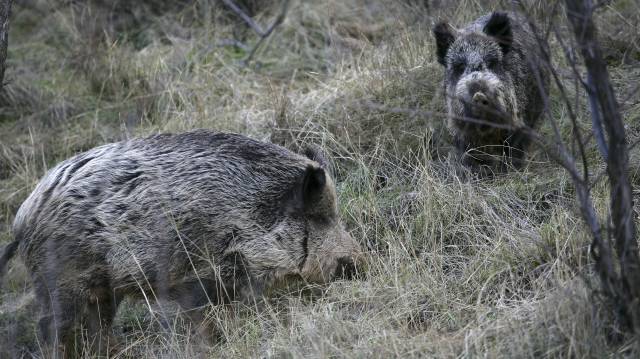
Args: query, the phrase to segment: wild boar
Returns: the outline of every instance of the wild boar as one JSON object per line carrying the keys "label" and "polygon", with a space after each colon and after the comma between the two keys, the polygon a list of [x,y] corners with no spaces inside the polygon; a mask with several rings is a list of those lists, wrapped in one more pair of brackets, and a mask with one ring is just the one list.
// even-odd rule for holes
{"label": "wild boar", "polygon": [[68,344],[80,319],[84,319],[91,337],[105,337],[104,330],[110,327],[119,303],[127,296],[177,301],[185,309],[234,301],[251,301],[278,278],[296,274],[311,282],[326,282],[336,278],[353,276],[361,254],[360,246],[345,230],[339,216],[335,185],[326,168],[324,157],[318,151],[310,151],[304,157],[277,146],[238,135],[200,130],[181,134],[165,134],[104,145],[63,161],[48,172],[18,210],[13,227],[15,241],[7,246],[0,262],[0,270],[17,250],[30,272],[43,314],[39,322],[40,336],[57,353],[70,350]]}
{"label": "wild boar", "polygon": [[453,134],[455,145],[465,164],[475,169],[486,165],[492,169],[503,168],[510,162],[516,167],[521,167],[530,141],[523,128],[535,128],[544,108],[544,97],[548,92],[548,69],[541,61],[541,51],[548,46],[543,40],[538,40],[526,19],[518,13],[495,12],[479,18],[459,30],[444,21],[432,28],[436,43],[437,61],[445,67],[444,83],[448,117],[448,127]]}

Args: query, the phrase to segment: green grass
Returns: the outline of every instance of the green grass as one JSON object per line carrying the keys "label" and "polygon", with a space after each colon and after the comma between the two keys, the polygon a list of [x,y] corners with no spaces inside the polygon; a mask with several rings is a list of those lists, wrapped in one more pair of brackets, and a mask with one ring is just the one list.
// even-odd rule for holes
{"label": "green grass", "polygon": [[[340,198],[342,216],[353,236],[367,249],[367,273],[362,279],[309,288],[298,283],[273,290],[265,308],[211,308],[207,319],[216,329],[217,342],[207,347],[190,334],[190,323],[180,316],[170,316],[162,326],[157,310],[132,300],[122,304],[113,331],[126,348],[117,357],[161,356],[186,358],[205,353],[212,357],[569,357],[638,356],[638,341],[630,336],[612,341],[613,315],[594,292],[598,285],[589,251],[590,238],[578,212],[570,177],[538,149],[533,149],[528,168],[484,180],[462,179],[460,166],[448,156],[450,140],[445,124],[441,68],[436,62],[430,28],[441,17],[459,25],[493,9],[510,7],[508,1],[433,1],[428,9],[419,1],[390,1],[347,0],[293,1],[286,20],[265,43],[249,68],[239,65],[246,51],[217,44],[226,39],[238,38],[251,46],[258,38],[214,1],[202,0],[152,12],[154,1],[128,6],[131,11],[110,20],[109,7],[93,0],[89,9],[36,0],[15,5],[11,28],[6,85],[0,97],[0,242],[8,243],[14,213],[48,168],[67,157],[103,143],[160,132],[206,128],[237,132],[297,149],[307,143],[319,144],[332,160]],[[634,1],[617,1],[596,12],[614,86],[622,103],[630,143],[640,134],[640,103],[633,91],[640,82],[640,11]],[[28,274],[20,260],[13,260],[0,293],[0,357],[38,354],[35,328],[37,309],[30,293]],[[554,88],[551,111],[567,141],[572,137],[566,109]],[[553,58],[572,97],[576,95],[570,73],[557,41],[552,39]],[[607,213],[608,189],[604,182],[593,188],[594,202],[603,219]],[[548,1],[526,1],[538,19],[550,21]],[[277,15],[278,1],[259,10],[255,20],[266,25]],[[590,124],[583,91],[577,91],[577,111],[586,130]],[[592,142],[587,148],[593,173],[604,168]],[[637,183],[640,152],[636,147],[631,152],[632,179]],[[567,31],[562,15],[554,17],[562,33]],[[552,136],[548,122],[539,129],[544,136]]]}

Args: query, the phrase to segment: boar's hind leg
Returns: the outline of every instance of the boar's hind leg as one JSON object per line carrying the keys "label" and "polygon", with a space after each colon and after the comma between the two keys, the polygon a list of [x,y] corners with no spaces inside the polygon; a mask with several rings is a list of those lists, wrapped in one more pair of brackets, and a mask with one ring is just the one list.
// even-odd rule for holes
{"label": "boar's hind leg", "polygon": [[41,285],[36,290],[36,294],[41,305],[43,313],[38,324],[38,328],[43,351],[46,357],[56,358],[73,357],[75,353],[74,344],[74,335],[73,331],[78,311],[78,301],[80,297],[74,290],[67,290],[59,287],[47,292],[45,285]]}
{"label": "boar's hind leg", "polygon": [[42,352],[42,356],[46,358],[62,358],[64,354],[63,348],[57,343],[60,343],[57,336],[57,332],[54,324],[56,321],[52,306],[53,290],[50,290],[48,284],[46,283],[51,282],[38,277],[34,282],[35,292],[38,304],[39,302],[41,314],[38,323],[38,331],[39,347]]}
{"label": "boar's hind leg", "polygon": [[[46,357],[59,358],[73,357],[81,351],[83,344],[80,337],[76,338],[75,327],[82,314],[86,314],[89,344],[95,349],[103,350],[107,347],[96,340],[102,340],[101,337],[108,338],[102,333],[108,333],[104,329],[109,328],[115,314],[116,303],[108,286],[95,287],[95,274],[88,271],[58,280],[50,272],[46,279],[42,278],[36,282],[36,295],[43,312],[38,324],[39,334]],[[88,276],[93,280],[87,281]]]}

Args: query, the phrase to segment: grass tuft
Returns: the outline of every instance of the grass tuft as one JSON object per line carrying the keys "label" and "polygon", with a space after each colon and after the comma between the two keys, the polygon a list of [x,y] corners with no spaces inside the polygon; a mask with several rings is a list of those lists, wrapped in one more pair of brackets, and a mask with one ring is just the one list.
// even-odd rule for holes
{"label": "grass tuft", "polygon": [[[509,1],[384,1],[352,0],[292,1],[286,20],[261,47],[249,68],[240,64],[247,50],[229,45],[231,39],[252,47],[259,38],[218,2],[206,0],[170,2],[154,0],[135,2],[90,0],[82,2],[32,0],[14,3],[6,83],[0,95],[0,243],[11,241],[10,225],[17,209],[49,167],[70,156],[100,144],[153,133],[204,128],[237,132],[297,150],[308,144],[319,145],[331,159],[339,193],[342,216],[353,236],[367,249],[367,270],[359,279],[315,287],[293,282],[275,289],[261,308],[234,306],[207,309],[207,322],[213,329],[214,341],[207,345],[184,313],[174,308],[163,310],[130,300],[121,305],[113,331],[121,350],[115,357],[190,357],[205,354],[215,357],[571,357],[636,356],[640,353],[636,338],[614,338],[611,311],[598,295],[589,250],[590,239],[574,203],[574,189],[567,174],[535,148],[525,169],[482,180],[473,179],[449,156],[451,139],[446,127],[441,68],[435,59],[430,29],[441,18],[459,26],[493,9],[511,9]],[[631,143],[640,134],[638,5],[632,1],[617,1],[596,10],[601,36]],[[37,313],[25,267],[19,260],[12,261],[0,297],[0,357],[16,357],[40,352],[35,333]],[[278,16],[279,1],[242,2],[264,28]],[[523,2],[543,25],[556,20],[560,32],[567,31],[561,16],[551,16],[548,2],[531,0]],[[551,111],[568,143],[572,136],[566,108],[553,89]],[[571,90],[573,81],[559,44],[552,38],[552,54],[563,80]],[[608,185],[600,182],[592,192],[599,214],[607,216]],[[583,92],[570,93],[585,130],[591,125]],[[587,148],[594,174],[603,169],[593,142]],[[640,153],[636,146],[629,155],[633,179],[637,183]],[[553,132],[547,123],[539,130],[547,137]]]}

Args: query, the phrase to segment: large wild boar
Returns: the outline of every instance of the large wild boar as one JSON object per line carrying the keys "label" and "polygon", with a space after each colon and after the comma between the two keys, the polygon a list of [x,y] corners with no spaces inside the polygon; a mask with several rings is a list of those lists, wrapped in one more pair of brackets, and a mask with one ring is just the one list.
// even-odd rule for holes
{"label": "large wild boar", "polygon": [[510,161],[516,167],[521,167],[530,140],[522,129],[535,127],[544,108],[544,97],[548,90],[548,70],[541,62],[541,48],[546,49],[547,45],[542,41],[538,41],[526,18],[516,13],[495,12],[479,18],[461,29],[456,29],[446,22],[440,22],[433,29],[437,50],[437,61],[445,67],[444,86],[449,119],[448,126],[454,137],[455,144],[465,163],[476,169],[486,166],[493,169],[502,168]]}
{"label": "large wild boar", "polygon": [[42,339],[57,351],[70,349],[65,346],[72,337],[75,324],[81,319],[85,320],[90,335],[102,335],[110,326],[120,301],[127,296],[174,300],[187,309],[232,301],[251,301],[278,278],[296,274],[311,282],[326,282],[337,277],[348,277],[354,274],[360,253],[360,246],[344,229],[339,217],[334,183],[325,169],[326,162],[318,151],[308,151],[307,156],[297,155],[281,147],[236,135],[201,130],[177,135],[167,134],[105,145],[67,159],[50,170],[19,209],[13,227],[15,241],[8,245],[0,261],[0,270],[18,249],[31,274],[36,295],[43,312],[39,325]]}

